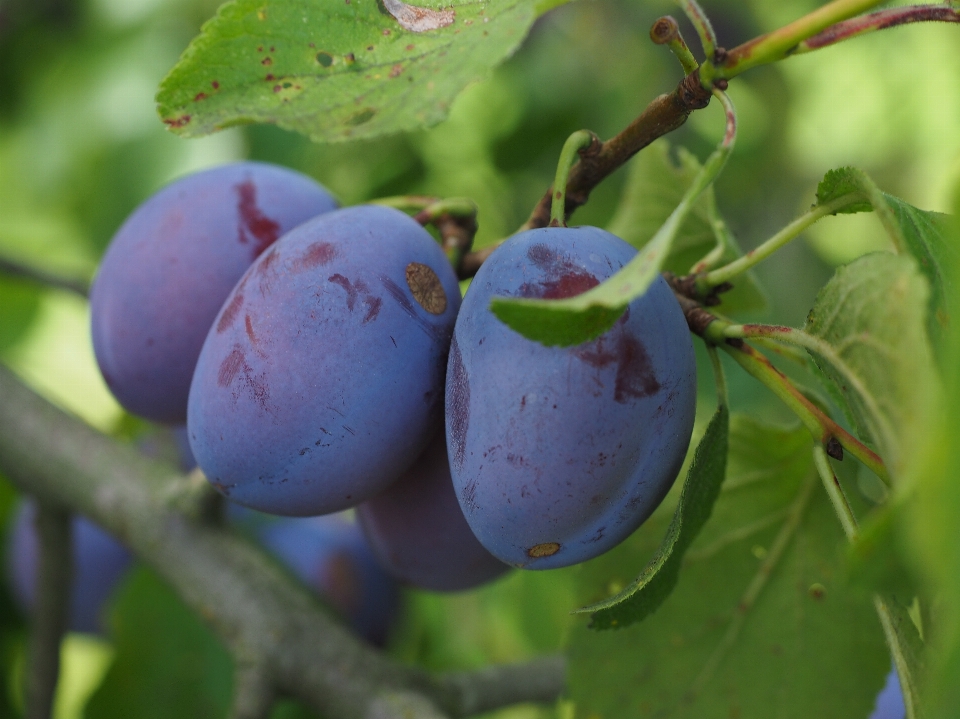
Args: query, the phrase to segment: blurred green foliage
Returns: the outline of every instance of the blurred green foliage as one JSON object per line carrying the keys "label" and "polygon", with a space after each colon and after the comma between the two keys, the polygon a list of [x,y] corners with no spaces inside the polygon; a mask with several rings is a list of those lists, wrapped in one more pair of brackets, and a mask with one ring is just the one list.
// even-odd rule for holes
{"label": "blurred green foliage", "polygon": [[[113,232],[138,203],[175,176],[244,157],[279,163],[315,176],[348,205],[379,196],[414,193],[472,197],[480,206],[478,246],[493,242],[520,225],[552,179],[559,150],[568,133],[586,127],[607,138],[627,124],[654,95],[671,90],[681,75],[670,53],[649,43],[646,32],[658,15],[676,10],[668,1],[586,0],[557,9],[536,22],[522,49],[486,82],[472,86],[454,103],[449,120],[433,129],[358,143],[322,146],[267,125],[237,128],[198,140],[179,140],[165,131],[154,111],[155,87],[218,4],[213,0],[0,0],[0,257],[88,280]],[[716,188],[718,206],[745,250],[758,244],[812,203],[817,182],[828,168],[859,165],[886,191],[926,210],[947,211],[960,174],[960,46],[955,27],[914,26],[874,35],[748,73],[729,88],[741,116],[737,148]],[[570,631],[583,632],[583,619],[568,616],[582,590],[579,568],[543,573],[514,573],[486,588],[453,597],[411,591],[390,650],[404,660],[446,669],[519,659],[563,646]],[[105,389],[91,354],[85,301],[0,274],[0,357],[43,394],[102,430],[128,438],[143,426],[124,415]],[[874,215],[830,218],[756,269],[755,275],[770,298],[769,320],[799,326],[834,266],[886,245],[886,237]],[[206,707],[223,707],[226,660],[204,628],[146,575],[136,575],[116,608],[123,623],[154,612],[160,627],[184,619],[155,653],[154,671],[164,673],[181,650],[201,652],[207,659],[189,664]],[[950,503],[937,503],[943,466],[960,467],[955,433],[958,383],[952,378],[951,410],[931,450],[920,505],[940,518],[915,534],[913,546],[932,577],[948,580],[949,594],[960,603],[960,543],[938,531],[960,515],[960,490],[953,486]],[[817,0],[703,0],[723,45],[730,47],[816,8]],[[7,681],[0,688],[0,716],[16,715],[23,642],[23,620],[0,589],[0,663]],[[133,711],[111,687],[145,669],[129,646],[138,631],[126,628],[116,636],[116,659],[91,707],[90,717],[126,716]],[[696,114],[670,139],[704,159],[722,133],[721,112],[714,106]],[[783,408],[737,369],[728,366],[732,406],[768,420],[786,418]],[[574,222],[604,226],[612,217],[627,176],[622,170],[598,188]],[[497,714],[503,719],[535,719],[553,712],[524,706]],[[7,516],[13,492],[0,480],[0,515]],[[947,614],[944,625],[960,638],[960,617]],[[960,639],[943,675],[960,667]],[[301,710],[287,703],[274,716],[298,717]],[[79,709],[63,704],[57,719],[73,719]],[[640,560],[623,579],[632,578],[644,563]],[[175,675],[156,676],[157,687]],[[693,47],[696,35],[682,22]],[[701,377],[710,375],[701,355]],[[153,597],[140,608],[134,598]]]}

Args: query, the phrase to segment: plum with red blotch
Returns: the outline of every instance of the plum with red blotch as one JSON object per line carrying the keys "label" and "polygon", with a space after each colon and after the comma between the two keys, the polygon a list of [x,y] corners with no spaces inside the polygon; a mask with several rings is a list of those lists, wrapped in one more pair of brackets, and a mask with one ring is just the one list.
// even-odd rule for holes
{"label": "plum with red blotch", "polygon": [[115,234],[101,264],[91,291],[92,337],[97,360],[107,384],[120,403],[132,413],[157,421],[174,424],[185,422],[189,385],[203,341],[226,297],[251,263],[283,233],[319,214],[336,209],[335,199],[319,184],[305,175],[277,166],[244,161],[193,174],[166,186],[137,207]]}
{"label": "plum with red blotch", "polygon": [[[104,609],[115,588],[132,564],[133,558],[129,550],[95,524],[81,516],[75,515],[72,520],[73,572],[71,590],[68,629],[75,632],[100,633],[105,629],[103,621]],[[16,601],[28,613],[34,604],[39,556],[39,542],[35,525],[36,507],[32,501],[25,501],[21,505],[12,525],[8,548],[7,567]]]}
{"label": "plum with red blotch", "polygon": [[870,715],[869,719],[905,719],[906,711],[903,695],[896,669],[891,669],[885,681],[885,685],[877,697],[874,710]]}
{"label": "plum with red blotch", "polygon": [[446,448],[445,433],[441,431],[413,466],[396,482],[381,494],[360,505],[357,510],[360,524],[371,547],[383,566],[394,576],[407,584],[434,591],[463,591],[488,582],[502,575],[509,567],[494,557],[480,544],[466,523],[453,488]]}
{"label": "plum with red blotch", "polygon": [[534,229],[513,236],[493,253],[476,275],[463,301],[451,347],[446,386],[446,424],[454,486],[470,528],[489,552],[513,566],[543,570],[578,563],[606,552],[635,530],[656,508],[670,488],[684,459],[694,423],[696,388],[694,351],[684,316],[667,283],[659,277],[644,295],[631,302],[614,327],[594,341],[571,347],[547,347],[527,339],[500,322],[490,310],[491,297],[562,298],[581,294],[614,274],[634,257],[637,251],[622,240],[596,227]]}
{"label": "plum with red blotch", "polygon": [[253,264],[225,303],[206,340],[193,379],[188,408],[188,432],[194,456],[210,482],[234,502],[272,514],[305,516],[330,513],[357,505],[388,487],[413,463],[442,425],[442,396],[447,353],[460,298],[458,280],[441,248],[423,227],[402,212],[381,206],[358,206],[321,215],[287,234]]}
{"label": "plum with red blotch", "polygon": [[346,619],[358,634],[374,644],[384,644],[398,612],[400,595],[397,583],[380,567],[355,520],[342,514],[301,518],[274,518],[261,523],[257,530],[257,537],[261,543],[306,584],[312,588]]}

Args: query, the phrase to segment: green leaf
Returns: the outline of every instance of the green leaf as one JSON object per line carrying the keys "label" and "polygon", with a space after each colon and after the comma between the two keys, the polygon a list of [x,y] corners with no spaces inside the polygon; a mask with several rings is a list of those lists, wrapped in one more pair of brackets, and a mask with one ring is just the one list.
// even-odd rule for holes
{"label": "green leaf", "polygon": [[947,324],[946,295],[954,292],[954,268],[958,263],[958,248],[946,238],[948,215],[918,209],[900,199],[882,192],[864,172],[854,168],[846,167],[828,172],[817,188],[817,201],[822,205],[849,193],[861,193],[865,199],[838,211],[840,215],[875,210],[895,247],[913,256],[930,285],[928,328],[933,341],[937,341]]}
{"label": "green leaf", "polygon": [[[936,649],[931,656],[930,678],[925,699],[930,708],[928,716],[937,719],[949,719],[955,716],[960,702],[960,622],[960,544],[957,540],[957,529],[960,523],[960,444],[957,440],[957,429],[960,425],[960,374],[955,370],[960,364],[960,333],[954,321],[949,328],[947,348],[948,366],[954,369],[945,374],[945,389],[938,416],[932,427],[912,449],[910,478],[914,480],[915,500],[908,507],[911,511],[904,525],[912,541],[907,544],[917,565],[923,570],[936,594],[937,616],[931,643]],[[957,213],[947,233],[955,245],[960,245],[960,186],[958,186],[955,208]],[[953,294],[949,299],[948,309],[952,317],[960,317],[960,298]],[[960,272],[960,263],[955,260],[952,265],[953,272]]]}
{"label": "green leaf", "polygon": [[187,137],[201,136],[232,125],[254,122],[273,123],[321,142],[365,138],[429,126],[445,118],[453,100],[467,84],[481,79],[517,49],[538,14],[533,0],[456,1],[443,9],[454,11],[453,24],[422,32],[407,31],[375,0],[230,0],[204,26],[160,87],[157,97],[159,113],[170,130]]}
{"label": "green leaf", "polygon": [[901,535],[906,509],[904,500],[899,496],[894,496],[862,521],[859,534],[848,549],[848,556],[851,578],[871,590],[891,593],[907,601],[919,594],[922,586],[915,575],[915,571],[906,552],[906,543]]}
{"label": "green leaf", "polygon": [[654,612],[668,597],[676,585],[684,555],[709,518],[723,482],[727,461],[729,414],[726,405],[721,405],[717,410],[697,448],[671,523],[656,555],[647,565],[636,580],[615,596],[581,609],[578,613],[592,613],[591,628],[600,629],[625,626],[641,621]]}
{"label": "green leaf", "polygon": [[124,584],[115,604],[112,625],[116,653],[114,662],[101,685],[88,702],[84,715],[86,719],[115,719],[119,717],[136,717],[140,719],[169,719],[173,717],[221,717],[226,715],[232,688],[232,663],[226,651],[212,634],[163,582],[146,570],[138,569]]}
{"label": "green leaf", "polygon": [[955,268],[960,258],[956,244],[949,241],[947,237],[948,215],[920,210],[895,197],[885,194],[884,198],[902,232],[907,250],[916,260],[920,270],[926,278],[930,287],[928,326],[931,340],[938,341],[948,322],[947,296],[955,294]]}
{"label": "green leaf", "polygon": [[861,438],[875,443],[894,477],[902,476],[906,450],[919,438],[938,391],[938,378],[925,328],[929,289],[913,258],[874,252],[840,268],[819,294],[807,320],[805,331],[825,342],[826,350],[809,352],[828,380],[827,386],[846,407],[854,419]]}
{"label": "green leaf", "polygon": [[[844,719],[867,716],[891,664],[869,592],[847,584],[843,551],[846,541],[812,468],[810,435],[804,428],[777,428],[734,414],[730,423],[730,451],[725,482],[711,518],[686,555],[677,586],[655,615],[639,624],[613,632],[592,632],[582,625],[571,632],[569,689],[578,717],[597,719],[643,718],[698,719],[729,716],[741,719]],[[619,548],[583,566],[579,582],[585,599],[606,595],[625,570],[656,552],[670,515],[659,511]]]}
{"label": "green leaf", "polygon": [[577,296],[558,300],[493,297],[490,308],[500,320],[525,337],[548,346],[570,346],[594,339],[613,326],[630,302],[642,296],[659,274],[671,252],[674,241],[699,196],[705,191],[723,168],[733,146],[721,144],[710,156],[687,188],[680,201],[647,244],[628,264],[601,284]]}
{"label": "green leaf", "polygon": [[[607,230],[640,249],[649,241],[679,203],[701,168],[698,159],[683,147],[677,149],[679,167],[670,159],[671,145],[666,139],[661,139],[646,148],[630,161],[629,174],[620,202]],[[693,205],[693,210],[681,226],[662,268],[679,276],[687,275],[696,263],[722,242],[723,251],[718,264],[726,264],[742,256],[742,251],[720,217],[712,186],[706,189]],[[767,298],[750,271],[738,277],[735,288],[722,296],[724,313],[766,309]],[[714,228],[719,223],[719,232]]]}
{"label": "green leaf", "polygon": [[819,184],[816,194],[817,204],[821,206],[852,193],[859,193],[865,196],[862,202],[855,203],[837,211],[837,214],[852,214],[872,211],[872,206],[870,196],[877,197],[880,193],[871,179],[860,170],[850,167],[844,167],[828,171]]}

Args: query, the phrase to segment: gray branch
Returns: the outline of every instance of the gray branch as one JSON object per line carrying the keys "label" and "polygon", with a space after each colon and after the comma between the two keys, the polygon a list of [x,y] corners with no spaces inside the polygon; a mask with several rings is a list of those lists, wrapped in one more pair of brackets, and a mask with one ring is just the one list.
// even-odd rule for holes
{"label": "gray branch", "polygon": [[67,291],[86,298],[89,294],[89,284],[84,280],[56,275],[7,258],[0,258],[0,274],[4,274],[23,278],[46,287]]}
{"label": "gray branch", "polygon": [[205,493],[193,491],[193,483],[94,430],[45,401],[23,385],[8,369],[0,365],[0,469],[20,490],[37,495],[40,500],[66,506],[86,516],[117,537],[163,576],[197,614],[206,620],[234,657],[268,670],[276,693],[293,696],[324,716],[352,719],[399,716],[460,717],[524,701],[552,701],[562,692],[564,681],[562,660],[554,659],[510,667],[436,676],[414,667],[398,664],[361,641],[329,615],[309,591],[290,577],[263,551],[228,528],[203,521],[204,509],[189,507],[191,495],[206,503]]}
{"label": "gray branch", "polygon": [[236,658],[235,681],[230,719],[268,719],[274,704],[275,696],[273,685],[268,668],[262,666],[255,660],[250,661]]}
{"label": "gray branch", "polygon": [[60,646],[68,625],[71,583],[73,572],[71,532],[71,515],[57,504],[41,501],[36,503],[35,525],[39,543],[39,558],[34,590],[34,602],[31,631],[29,643],[26,694],[26,719],[47,719],[51,716],[60,667]]}

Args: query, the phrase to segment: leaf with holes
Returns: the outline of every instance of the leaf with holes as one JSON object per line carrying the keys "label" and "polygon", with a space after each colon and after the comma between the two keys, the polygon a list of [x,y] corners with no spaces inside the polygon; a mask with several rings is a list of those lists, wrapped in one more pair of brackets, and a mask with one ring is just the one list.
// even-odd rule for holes
{"label": "leaf with holes", "polygon": [[[569,695],[582,719],[738,717],[742,719],[846,719],[867,716],[891,664],[869,591],[847,583],[843,549],[847,543],[812,466],[811,437],[803,427],[779,428],[734,414],[730,422],[730,451],[724,484],[710,519],[685,556],[677,586],[656,613],[643,622],[617,631],[594,632],[582,624],[571,633]],[[629,567],[641,564],[656,552],[671,515],[668,511],[659,511],[620,547],[584,565],[579,576],[581,599],[589,601],[608,595]]]}
{"label": "leaf with holes", "polygon": [[160,116],[172,131],[191,138],[234,125],[254,122],[273,123],[321,142],[365,138],[433,125],[446,117],[451,102],[467,84],[481,79],[515,51],[538,14],[533,0],[456,1],[439,10],[411,6],[397,0],[389,0],[395,17],[376,0],[230,0],[204,26],[161,85],[157,97]]}

